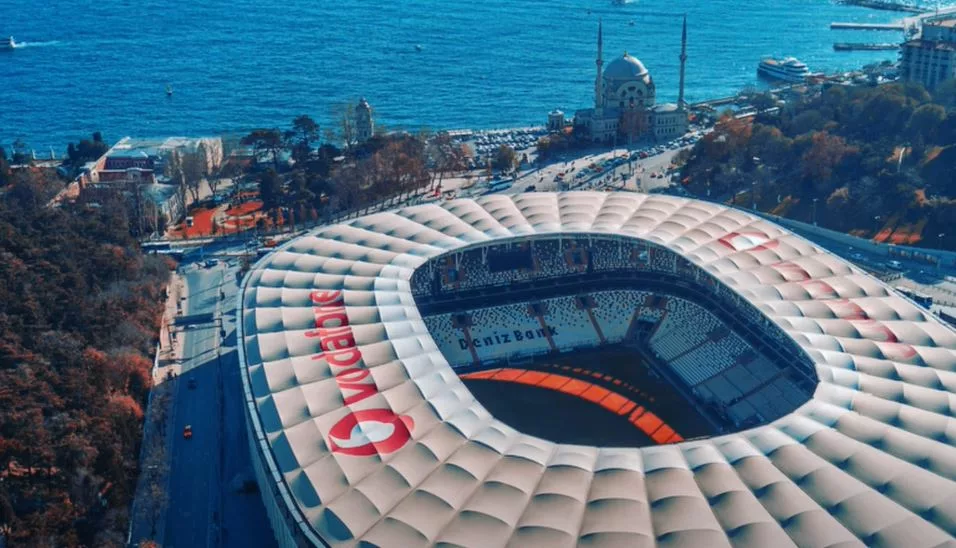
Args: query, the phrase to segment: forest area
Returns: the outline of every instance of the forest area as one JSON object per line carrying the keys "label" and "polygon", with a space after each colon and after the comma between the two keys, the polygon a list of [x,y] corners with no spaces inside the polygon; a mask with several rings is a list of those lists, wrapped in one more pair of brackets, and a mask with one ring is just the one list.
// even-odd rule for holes
{"label": "forest area", "polygon": [[124,546],[129,508],[137,477],[144,411],[151,384],[152,359],[171,265],[165,259],[143,255],[131,235],[124,203],[104,201],[94,208],[81,203],[47,208],[48,200],[64,185],[53,176],[32,168],[11,173],[6,163],[0,164],[0,293],[0,534],[12,546]]}
{"label": "forest area", "polygon": [[727,114],[688,154],[681,173],[681,182],[694,194],[749,207],[755,204],[759,210],[888,243],[956,249],[956,231],[947,230],[956,220],[956,85],[940,86],[933,95],[918,85],[892,84],[875,87],[830,87],[817,96],[785,105],[777,113],[761,113],[753,119],[737,119]]}

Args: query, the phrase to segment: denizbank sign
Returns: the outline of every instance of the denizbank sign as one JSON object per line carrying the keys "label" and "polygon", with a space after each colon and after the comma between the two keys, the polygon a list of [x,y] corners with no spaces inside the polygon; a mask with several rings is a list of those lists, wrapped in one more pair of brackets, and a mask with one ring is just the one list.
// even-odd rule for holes
{"label": "denizbank sign", "polygon": [[[313,307],[315,330],[306,331],[305,336],[318,339],[321,352],[313,356],[312,360],[324,360],[328,365],[342,393],[345,406],[351,406],[379,393],[370,371],[363,362],[361,352],[356,346],[340,290],[311,292],[310,297]],[[333,425],[326,436],[332,452],[355,456],[368,456],[391,453],[403,447],[409,441],[414,423],[410,417],[396,414],[389,408],[374,408],[350,412]]]}

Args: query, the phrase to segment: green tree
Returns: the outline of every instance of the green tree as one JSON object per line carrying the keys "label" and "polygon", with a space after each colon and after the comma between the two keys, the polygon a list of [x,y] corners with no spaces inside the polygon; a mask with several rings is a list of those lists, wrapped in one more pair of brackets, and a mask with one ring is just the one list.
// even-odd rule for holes
{"label": "green tree", "polygon": [[908,121],[906,131],[907,136],[915,142],[931,144],[937,142],[939,128],[946,119],[946,111],[942,106],[930,103],[931,104],[924,104],[914,110]]}
{"label": "green tree", "polygon": [[314,144],[318,142],[320,135],[320,125],[307,115],[300,115],[293,120],[292,129],[285,134],[286,141],[292,153],[292,157],[297,165],[304,165],[311,159]]}
{"label": "green tree", "polygon": [[255,160],[257,163],[261,153],[267,152],[272,156],[273,168],[277,172],[279,169],[279,155],[283,147],[283,141],[282,136],[278,129],[256,129],[241,139],[241,144],[248,146],[252,146],[255,153]]}
{"label": "green tree", "polygon": [[269,169],[259,175],[259,186],[260,198],[263,202],[264,209],[271,210],[279,206],[281,202],[283,189],[280,177],[275,170]]}

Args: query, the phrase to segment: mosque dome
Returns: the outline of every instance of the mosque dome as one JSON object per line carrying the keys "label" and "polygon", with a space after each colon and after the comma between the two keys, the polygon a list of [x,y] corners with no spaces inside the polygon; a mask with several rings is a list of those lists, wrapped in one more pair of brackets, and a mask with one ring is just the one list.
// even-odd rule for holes
{"label": "mosque dome", "polygon": [[640,60],[625,53],[622,57],[615,59],[608,64],[603,73],[605,78],[612,79],[628,80],[633,79],[642,79],[648,75],[648,71]]}

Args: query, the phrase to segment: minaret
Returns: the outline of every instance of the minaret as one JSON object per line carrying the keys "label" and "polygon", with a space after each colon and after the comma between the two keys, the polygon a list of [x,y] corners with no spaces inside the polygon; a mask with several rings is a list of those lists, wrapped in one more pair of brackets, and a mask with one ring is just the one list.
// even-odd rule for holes
{"label": "minaret", "polygon": [[604,107],[604,96],[602,71],[603,61],[603,44],[602,23],[599,19],[598,42],[597,58],[596,62],[597,70],[595,85],[595,109],[599,111]]}
{"label": "minaret", "polygon": [[685,74],[685,66],[687,57],[686,50],[687,34],[686,13],[683,17],[683,21],[681,45],[679,83],[679,95],[677,103],[678,107],[682,109],[686,106],[684,98]]}

